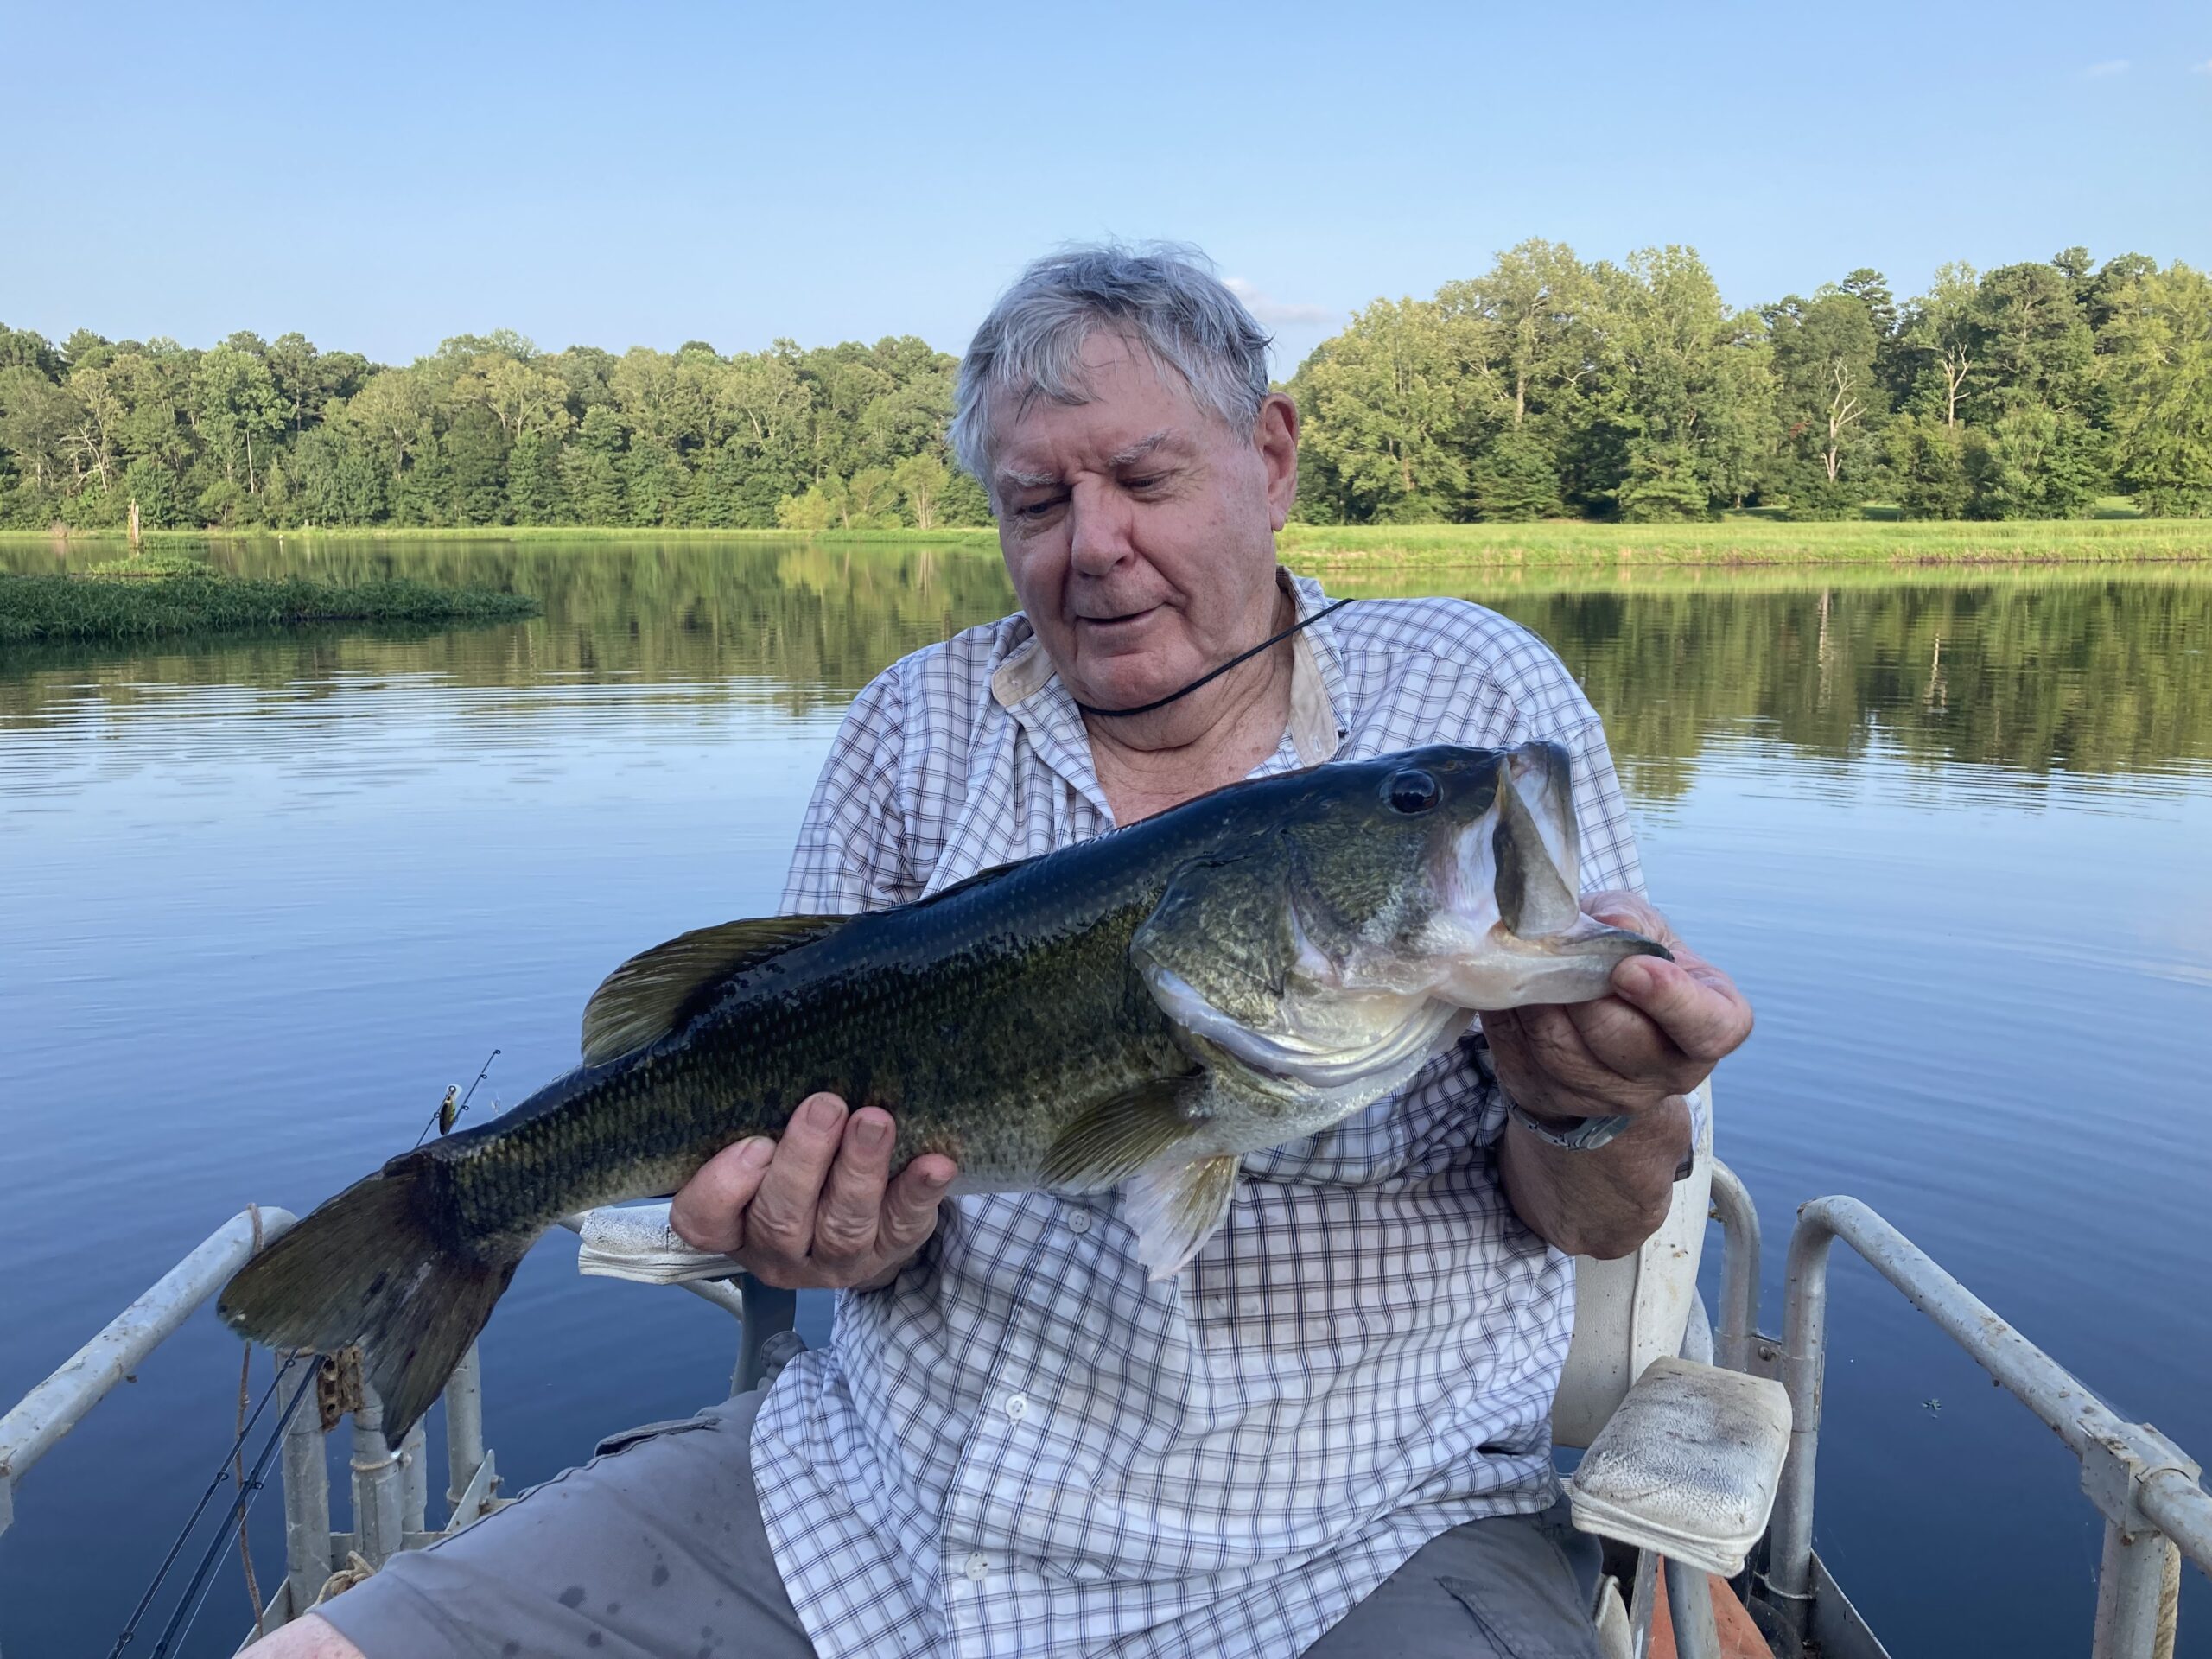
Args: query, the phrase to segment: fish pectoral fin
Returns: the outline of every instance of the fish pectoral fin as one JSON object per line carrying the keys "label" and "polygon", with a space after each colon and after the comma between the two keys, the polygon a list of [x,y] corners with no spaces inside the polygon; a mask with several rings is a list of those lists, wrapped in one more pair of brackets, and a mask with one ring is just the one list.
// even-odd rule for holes
{"label": "fish pectoral fin", "polygon": [[1137,1255],[1154,1282],[1166,1279],[1179,1272],[1223,1224],[1234,1194],[1241,1160],[1234,1154],[1185,1163],[1158,1162],[1138,1173],[1126,1185],[1123,1218],[1138,1234]]}
{"label": "fish pectoral fin", "polygon": [[1061,1129],[1045,1154],[1040,1182],[1049,1189],[1077,1192],[1101,1192],[1126,1179],[1147,1165],[1171,1154],[1202,1126],[1209,1116],[1204,1106],[1205,1079],[1200,1073],[1186,1077],[1157,1080],[1088,1109]]}
{"label": "fish pectoral fin", "polygon": [[629,958],[605,979],[587,1004],[582,1021],[582,1059],[587,1065],[616,1059],[677,1030],[711,1003],[716,992],[731,978],[780,954],[828,936],[851,918],[840,916],[799,916],[736,921],[688,932]]}

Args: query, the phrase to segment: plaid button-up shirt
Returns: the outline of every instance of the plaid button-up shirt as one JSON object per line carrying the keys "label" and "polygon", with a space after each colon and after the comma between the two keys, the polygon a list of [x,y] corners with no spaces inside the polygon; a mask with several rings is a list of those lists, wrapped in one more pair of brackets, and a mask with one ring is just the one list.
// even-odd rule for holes
{"label": "plaid button-up shirt", "polygon": [[[1517,1220],[1501,1188],[1493,1153],[1505,1108],[1465,1046],[1431,1064],[1404,1090],[1319,1135],[1246,1159],[1228,1223],[1175,1279],[1148,1283],[1114,1194],[1070,1201],[1033,1192],[963,1198],[948,1208],[924,1252],[886,1289],[840,1295],[834,1344],[785,1366],[757,1416],[752,1448],[764,1518],[785,1588],[824,1656],[1291,1655],[1309,1645],[1430,1538],[1472,1518],[1542,1509],[1554,1497],[1548,1414],[1571,1332],[1572,1263]],[[842,914],[914,900],[988,866],[1058,849],[1113,827],[1078,712],[1019,614],[914,653],[882,673],[854,702],[811,799],[784,899],[788,912]],[[1548,737],[1572,753],[1585,888],[1641,887],[1640,865],[1599,721],[1573,678],[1541,640],[1464,601],[1363,600],[1295,635],[1291,723],[1256,776],[1444,741],[1483,747]],[[1290,583],[1301,618],[1327,603],[1316,582]]]}

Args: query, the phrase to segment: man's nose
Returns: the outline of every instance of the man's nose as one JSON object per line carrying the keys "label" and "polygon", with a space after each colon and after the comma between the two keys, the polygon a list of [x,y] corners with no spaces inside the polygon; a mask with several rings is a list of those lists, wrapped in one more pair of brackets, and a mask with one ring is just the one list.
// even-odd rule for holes
{"label": "man's nose", "polygon": [[1077,573],[1093,576],[1105,575],[1134,554],[1131,504],[1122,492],[1102,480],[1079,480],[1071,491],[1069,501],[1070,562]]}

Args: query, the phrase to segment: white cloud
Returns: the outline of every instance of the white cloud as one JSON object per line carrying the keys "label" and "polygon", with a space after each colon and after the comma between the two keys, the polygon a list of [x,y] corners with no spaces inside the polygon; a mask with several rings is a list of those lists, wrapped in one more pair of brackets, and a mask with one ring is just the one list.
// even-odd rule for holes
{"label": "white cloud", "polygon": [[2130,60],[2124,59],[2115,59],[2101,61],[2088,66],[2083,73],[2089,78],[2105,79],[2124,75],[2130,69]]}
{"label": "white cloud", "polygon": [[1231,276],[1225,279],[1225,285],[1242,300],[1256,321],[1266,327],[1325,326],[1338,321],[1338,315],[1328,308],[1314,304],[1278,302],[1260,290],[1254,283],[1242,277]]}

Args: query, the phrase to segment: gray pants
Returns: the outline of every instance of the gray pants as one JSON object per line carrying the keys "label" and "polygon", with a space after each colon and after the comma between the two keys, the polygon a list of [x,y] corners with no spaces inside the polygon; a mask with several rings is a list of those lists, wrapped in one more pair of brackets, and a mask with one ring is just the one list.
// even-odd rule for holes
{"label": "gray pants", "polygon": [[[731,1399],[681,1423],[654,1425],[604,1442],[594,1461],[556,1478],[452,1540],[395,1558],[380,1573],[317,1610],[371,1659],[805,1659],[814,1653],[772,1561],[750,1471],[749,1437],[760,1394]],[[1597,1571],[1593,1541],[1562,1536],[1546,1517],[1500,1517],[1465,1525],[1432,1541],[1308,1650],[1309,1659],[1597,1659],[1593,1630],[1586,1614]],[[1573,1563],[1561,1543],[1585,1546]]]}

